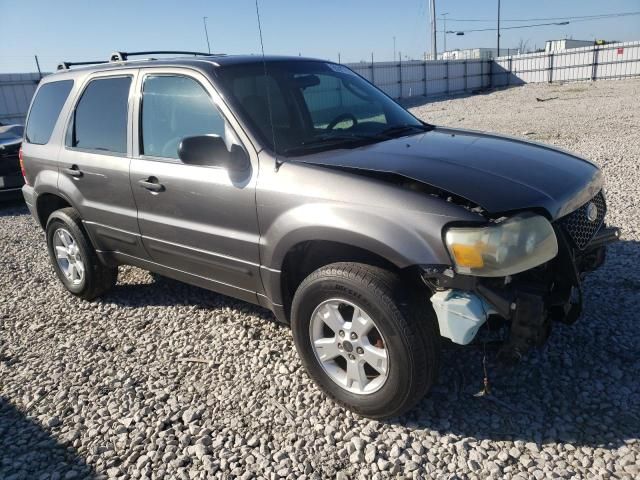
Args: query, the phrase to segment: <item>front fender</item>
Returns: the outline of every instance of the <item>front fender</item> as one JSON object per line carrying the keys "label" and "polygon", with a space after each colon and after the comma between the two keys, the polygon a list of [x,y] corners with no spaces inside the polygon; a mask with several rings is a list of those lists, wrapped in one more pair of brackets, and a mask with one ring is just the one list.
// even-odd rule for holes
{"label": "front fender", "polygon": [[276,219],[262,237],[262,255],[263,265],[275,270],[280,270],[286,255],[294,246],[303,242],[315,240],[325,240],[355,246],[381,256],[399,268],[420,264],[449,263],[449,258],[442,242],[441,232],[444,224],[451,220],[448,216],[426,214],[422,212],[395,212],[390,209],[369,209],[362,205],[335,204],[329,203],[309,203],[287,210]]}

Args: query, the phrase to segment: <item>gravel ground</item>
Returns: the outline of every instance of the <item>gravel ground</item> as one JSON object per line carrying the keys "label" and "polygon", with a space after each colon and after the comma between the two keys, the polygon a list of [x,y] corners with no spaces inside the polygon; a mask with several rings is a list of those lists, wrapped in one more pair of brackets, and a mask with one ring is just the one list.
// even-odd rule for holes
{"label": "gravel ground", "polygon": [[[288,328],[276,324],[268,311],[169,280],[157,279],[136,268],[122,268],[118,286],[102,300],[87,304],[65,293],[49,267],[43,236],[23,206],[0,209],[0,479],[21,479],[117,477],[122,478],[426,478],[541,478],[545,477],[638,478],[640,459],[640,317],[639,226],[640,80],[531,86],[413,106],[415,114],[434,123],[500,132],[551,143],[581,153],[601,165],[606,175],[610,222],[624,228],[623,241],[612,247],[606,265],[585,282],[585,313],[577,325],[556,327],[547,345],[510,370],[489,361],[492,396],[475,397],[482,385],[482,349],[449,347],[444,353],[444,368],[434,391],[406,416],[387,422],[368,421],[338,407],[320,393],[301,368]],[[536,98],[558,98],[539,103]]]}

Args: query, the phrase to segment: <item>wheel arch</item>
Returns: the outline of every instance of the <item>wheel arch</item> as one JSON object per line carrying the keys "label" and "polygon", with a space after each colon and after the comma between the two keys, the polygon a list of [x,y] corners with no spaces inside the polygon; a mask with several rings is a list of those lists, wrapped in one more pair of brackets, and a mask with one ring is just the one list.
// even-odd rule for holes
{"label": "wheel arch", "polygon": [[42,192],[37,197],[35,206],[37,215],[37,219],[42,228],[46,228],[47,222],[52,213],[63,208],[72,207],[74,206],[65,198],[61,195],[48,192]]}
{"label": "wheel arch", "polygon": [[327,265],[340,262],[354,262],[381,268],[397,274],[405,281],[414,286],[421,286],[416,266],[423,262],[415,261],[413,262],[395,252],[390,252],[388,246],[379,249],[371,248],[371,238],[364,239],[360,242],[348,242],[343,240],[322,238],[312,238],[297,242],[288,249],[282,260],[277,284],[271,286],[272,299],[283,305],[286,321],[289,322],[292,299],[299,286],[306,277],[316,270]]}

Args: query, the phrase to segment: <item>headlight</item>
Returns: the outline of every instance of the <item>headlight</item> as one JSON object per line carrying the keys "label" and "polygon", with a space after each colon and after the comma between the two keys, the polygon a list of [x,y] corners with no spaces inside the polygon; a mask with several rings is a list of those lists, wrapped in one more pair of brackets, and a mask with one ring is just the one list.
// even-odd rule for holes
{"label": "headlight", "polygon": [[522,272],[542,264],[555,257],[558,252],[557,240],[552,226],[544,217],[529,213],[517,215],[497,224],[480,227],[449,228],[445,235],[445,243],[454,262],[456,271],[463,274],[490,277],[501,277]]}

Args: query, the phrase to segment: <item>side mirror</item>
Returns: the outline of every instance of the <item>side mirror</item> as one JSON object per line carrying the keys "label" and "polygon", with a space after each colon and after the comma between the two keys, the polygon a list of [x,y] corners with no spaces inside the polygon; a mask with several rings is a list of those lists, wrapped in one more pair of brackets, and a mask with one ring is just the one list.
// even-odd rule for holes
{"label": "side mirror", "polygon": [[178,156],[181,161],[186,164],[193,165],[218,166],[227,168],[230,162],[231,156],[222,137],[213,135],[204,135],[185,137],[182,139],[178,147]]}

